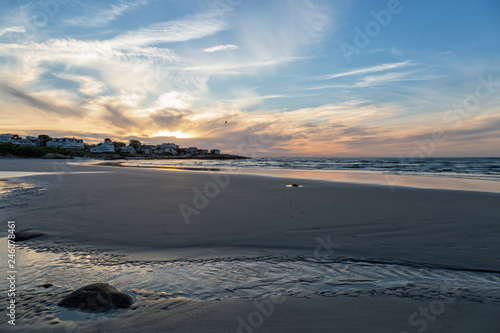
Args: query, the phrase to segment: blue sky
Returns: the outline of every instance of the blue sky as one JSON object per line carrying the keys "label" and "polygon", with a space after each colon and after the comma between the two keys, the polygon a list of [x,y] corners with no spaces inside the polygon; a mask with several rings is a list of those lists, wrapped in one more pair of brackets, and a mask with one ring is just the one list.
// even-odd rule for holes
{"label": "blue sky", "polygon": [[107,137],[122,141],[133,139],[154,143],[173,141],[185,146],[218,147],[225,151],[244,154],[254,150],[266,156],[500,156],[500,3],[496,1],[312,1],[209,0],[185,1],[135,0],[107,1],[44,0],[38,1],[1,1],[0,9],[0,132],[27,134],[47,133],[53,136],[78,136],[89,142],[98,142]]}

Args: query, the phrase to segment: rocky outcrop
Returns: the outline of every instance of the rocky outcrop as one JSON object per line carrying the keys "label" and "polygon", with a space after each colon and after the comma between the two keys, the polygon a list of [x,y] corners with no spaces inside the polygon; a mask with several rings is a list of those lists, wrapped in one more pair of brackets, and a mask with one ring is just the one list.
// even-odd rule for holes
{"label": "rocky outcrop", "polygon": [[71,159],[72,157],[57,153],[47,153],[41,158],[44,159]]}

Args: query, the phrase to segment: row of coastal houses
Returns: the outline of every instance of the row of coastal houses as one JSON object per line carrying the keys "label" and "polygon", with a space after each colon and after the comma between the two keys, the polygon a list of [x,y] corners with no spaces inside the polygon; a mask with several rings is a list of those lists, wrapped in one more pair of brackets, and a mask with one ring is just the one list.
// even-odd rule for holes
{"label": "row of coastal houses", "polygon": [[[0,143],[11,143],[17,145],[31,146],[40,147],[42,144],[38,137],[28,136],[24,138],[16,134],[9,134],[0,134]],[[57,148],[84,149],[84,144],[83,140],[78,139],[74,138],[55,138],[50,140],[46,142],[46,147]]]}
{"label": "row of coastal houses", "polygon": [[91,153],[108,153],[117,152],[128,153],[133,155],[138,153],[147,155],[154,154],[168,153],[174,155],[182,154],[197,155],[220,155],[220,149],[200,149],[196,147],[182,148],[178,145],[174,143],[163,143],[160,145],[142,145],[139,147],[137,149],[130,145],[122,147],[116,148],[113,144],[110,139],[106,139],[103,143],[91,149]]}
{"label": "row of coastal houses", "polygon": [[[163,143],[160,145],[143,145],[139,148],[139,152],[144,154],[165,153],[169,153],[175,155],[177,155],[179,150],[181,149],[179,146],[174,143]],[[122,147],[124,148],[128,148],[128,146],[126,147]]]}
{"label": "row of coastal houses", "polygon": [[16,145],[36,146],[40,146],[40,141],[37,137],[27,136],[24,138],[16,134],[0,134],[0,143],[5,143],[9,142]]}
{"label": "row of coastal houses", "polygon": [[[160,145],[142,145],[137,149],[130,145],[117,148],[110,139],[105,139],[104,142],[90,149],[91,153],[113,153],[117,152],[128,153],[132,155],[138,154],[138,153],[147,155],[152,154],[169,153],[173,155],[183,154],[196,155],[220,155],[220,149],[200,149],[196,147],[180,148],[176,143],[163,143]],[[45,146],[50,148],[81,149],[85,149],[85,145],[83,139],[64,137],[62,138],[53,138],[45,143]],[[38,137],[28,136],[24,138],[16,134],[0,134],[0,143],[5,143],[9,142],[16,145],[20,145],[40,147],[42,143]]]}
{"label": "row of coastal houses", "polygon": [[57,148],[79,149],[85,149],[83,140],[74,138],[54,138],[46,143],[46,147]]}

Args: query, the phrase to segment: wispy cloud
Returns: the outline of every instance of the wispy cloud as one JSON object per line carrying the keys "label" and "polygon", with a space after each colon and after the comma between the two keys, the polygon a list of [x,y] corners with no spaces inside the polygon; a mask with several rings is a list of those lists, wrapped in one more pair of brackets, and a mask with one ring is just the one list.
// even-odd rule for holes
{"label": "wispy cloud", "polygon": [[[257,99],[261,100],[268,99],[283,98],[292,97],[288,95],[275,94],[277,95],[267,95],[250,97],[244,98],[250,100],[250,99],[254,100]],[[237,99],[239,100],[234,99],[232,100],[224,100],[227,101],[240,101],[243,99]]]}
{"label": "wispy cloud", "polygon": [[268,60],[260,61],[247,61],[228,63],[223,62],[208,64],[197,65],[190,67],[185,68],[186,71],[191,71],[209,73],[240,74],[246,74],[245,70],[266,67],[275,66],[287,62],[295,61],[303,58],[297,57],[284,57],[282,58],[277,58]]}
{"label": "wispy cloud", "polygon": [[149,27],[140,29],[135,31],[127,32],[114,38],[109,42],[114,46],[122,47],[129,46],[142,46],[173,42],[179,42],[197,39],[212,35],[227,28],[223,21],[215,19],[199,17],[195,17],[190,19],[171,21],[150,25]]}
{"label": "wispy cloud", "polygon": [[227,44],[225,45],[219,45],[204,49],[203,51],[209,53],[218,52],[216,51],[221,51],[236,50],[240,48],[236,45],[231,44]]}
{"label": "wispy cloud", "polygon": [[148,4],[148,0],[137,0],[133,1],[121,1],[116,4],[112,4],[109,8],[105,9],[99,8],[101,9],[96,8],[90,11],[93,14],[80,17],[69,19],[65,21],[68,25],[87,27],[100,27],[105,26],[119,17],[128,11]]}
{"label": "wispy cloud", "polygon": [[393,69],[409,66],[416,65],[410,60],[407,61],[394,63],[390,63],[369,67],[367,67],[350,71],[333,74],[320,76],[320,79],[324,80],[342,77],[354,75],[357,75],[370,73],[383,71]]}
{"label": "wispy cloud", "polygon": [[370,75],[363,78],[352,87],[365,87],[378,85],[387,83],[391,82],[404,81],[411,81],[426,80],[422,77],[412,77],[411,75],[415,73],[414,71],[408,71],[406,72],[395,72],[387,73],[379,75]]}
{"label": "wispy cloud", "polygon": [[21,32],[21,33],[25,32],[25,28],[22,26],[12,26],[14,27],[10,27],[2,28],[0,30],[0,36],[1,36],[7,33],[14,32]]}
{"label": "wispy cloud", "polygon": [[[178,74],[186,68],[202,62],[187,56],[181,56],[163,45],[159,46],[153,44],[187,41],[208,36],[225,29],[225,23],[219,20],[198,15],[178,20],[154,24],[143,28],[122,33],[115,38],[104,40],[53,39],[49,39],[43,42],[22,42],[0,43],[0,56],[4,56],[13,64],[20,64],[14,67],[10,66],[0,67],[0,74],[6,82],[13,83],[17,86],[36,81],[39,77],[50,70],[51,64],[63,64],[67,69],[74,68],[84,69],[83,73],[90,71],[91,75],[76,76],[70,72],[64,79],[68,79],[80,83],[79,92],[88,95],[96,95],[104,89],[104,85],[112,91],[142,92],[146,94],[155,94],[170,89],[183,91],[185,87],[203,87],[208,79],[205,73]],[[96,73],[106,83],[100,83],[90,78]]]}

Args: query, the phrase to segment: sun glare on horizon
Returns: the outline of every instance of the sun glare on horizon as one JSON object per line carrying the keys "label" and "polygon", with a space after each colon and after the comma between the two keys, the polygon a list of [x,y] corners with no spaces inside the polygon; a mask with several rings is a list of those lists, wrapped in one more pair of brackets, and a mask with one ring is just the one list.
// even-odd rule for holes
{"label": "sun glare on horizon", "polygon": [[173,137],[181,139],[191,138],[192,136],[182,132],[183,131],[176,131],[172,132],[167,130],[162,130],[164,131],[158,131],[155,135],[154,133],[153,137]]}

